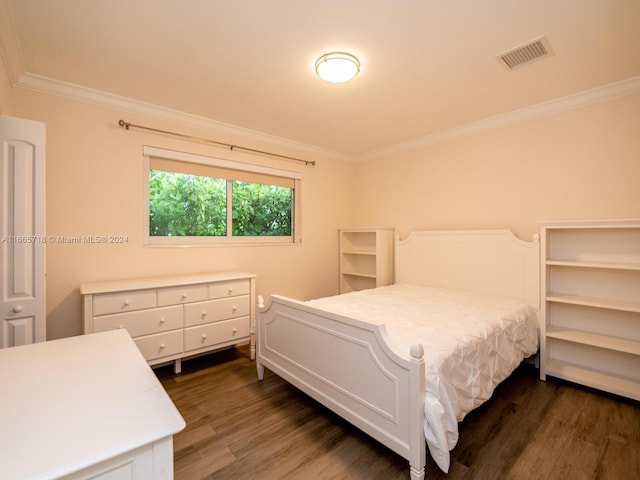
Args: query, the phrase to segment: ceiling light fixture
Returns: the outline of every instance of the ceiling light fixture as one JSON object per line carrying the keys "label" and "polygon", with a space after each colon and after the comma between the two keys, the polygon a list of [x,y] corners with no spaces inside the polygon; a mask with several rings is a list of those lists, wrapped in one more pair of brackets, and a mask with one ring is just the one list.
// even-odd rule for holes
{"label": "ceiling light fixture", "polygon": [[318,58],[315,64],[316,73],[321,78],[326,81],[334,83],[339,83],[346,82],[354,78],[360,72],[360,64],[357,58],[350,54],[342,52],[333,52],[325,54]]}

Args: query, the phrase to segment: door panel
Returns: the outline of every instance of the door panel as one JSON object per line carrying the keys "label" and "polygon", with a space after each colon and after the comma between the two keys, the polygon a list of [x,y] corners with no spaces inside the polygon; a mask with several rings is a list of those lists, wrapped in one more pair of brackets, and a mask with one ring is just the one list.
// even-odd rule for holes
{"label": "door panel", "polygon": [[2,302],[0,336],[0,348],[45,340],[46,332],[45,307],[45,235],[44,216],[45,210],[44,153],[45,129],[43,123],[4,116],[0,116],[0,140],[2,144],[0,168],[0,251],[2,258],[2,266],[0,274],[0,298]]}

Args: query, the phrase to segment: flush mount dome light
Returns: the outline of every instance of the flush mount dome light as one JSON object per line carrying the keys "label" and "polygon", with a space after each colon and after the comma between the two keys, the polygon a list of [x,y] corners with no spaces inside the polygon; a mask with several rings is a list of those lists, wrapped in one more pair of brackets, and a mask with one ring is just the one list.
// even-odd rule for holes
{"label": "flush mount dome light", "polygon": [[351,54],[340,52],[334,52],[322,55],[315,63],[316,72],[319,77],[326,81],[334,83],[339,83],[348,81],[354,78],[359,72],[360,68],[360,64],[357,58]]}

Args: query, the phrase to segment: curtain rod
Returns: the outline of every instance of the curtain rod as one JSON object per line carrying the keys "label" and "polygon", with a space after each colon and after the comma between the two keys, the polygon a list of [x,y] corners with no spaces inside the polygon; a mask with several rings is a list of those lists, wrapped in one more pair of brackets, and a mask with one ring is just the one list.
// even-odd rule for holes
{"label": "curtain rod", "polygon": [[311,161],[265,151],[217,141],[201,137],[153,128],[145,126],[133,124],[120,119],[118,125],[128,130],[131,128],[136,128],[150,131],[158,133],[166,134],[196,141],[214,144],[220,146],[228,147],[231,151],[236,150],[242,150],[248,152],[266,155],[284,159],[303,163],[307,166],[309,165],[316,166],[316,161]]}

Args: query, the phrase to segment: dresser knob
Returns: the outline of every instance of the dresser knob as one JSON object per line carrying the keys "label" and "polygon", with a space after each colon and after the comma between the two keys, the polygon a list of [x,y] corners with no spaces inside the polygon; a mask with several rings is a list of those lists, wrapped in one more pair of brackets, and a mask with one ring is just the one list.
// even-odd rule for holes
{"label": "dresser knob", "polygon": [[124,328],[123,325],[118,325],[118,329],[123,329]]}
{"label": "dresser knob", "polygon": [[183,292],[182,297],[183,300],[187,298],[188,295],[185,293],[184,294]]}
{"label": "dresser knob", "polygon": [[130,301],[129,300],[125,300],[124,305],[124,306],[128,306],[130,305]]}
{"label": "dresser knob", "polygon": [[237,332],[237,328],[233,328],[233,334],[236,334]]}
{"label": "dresser knob", "polygon": [[232,306],[232,310],[234,313],[237,309],[237,306],[235,305]]}
{"label": "dresser knob", "polygon": [[202,333],[202,338],[204,341],[207,337],[207,334],[205,333],[203,335]]}
{"label": "dresser knob", "polygon": [[207,311],[202,311],[202,315],[204,318],[207,314]]}
{"label": "dresser knob", "polygon": [[161,343],[159,347],[160,349],[164,349],[166,345],[163,343]]}
{"label": "dresser knob", "polygon": [[13,310],[15,313],[19,313],[22,312],[23,308],[21,305],[16,305],[13,309]]}
{"label": "dresser knob", "polygon": [[230,287],[229,286],[228,291],[229,294],[233,293],[233,289],[234,288]]}
{"label": "dresser knob", "polygon": [[165,318],[163,317],[162,317],[159,319],[159,323],[162,324],[166,323],[165,322]]}

